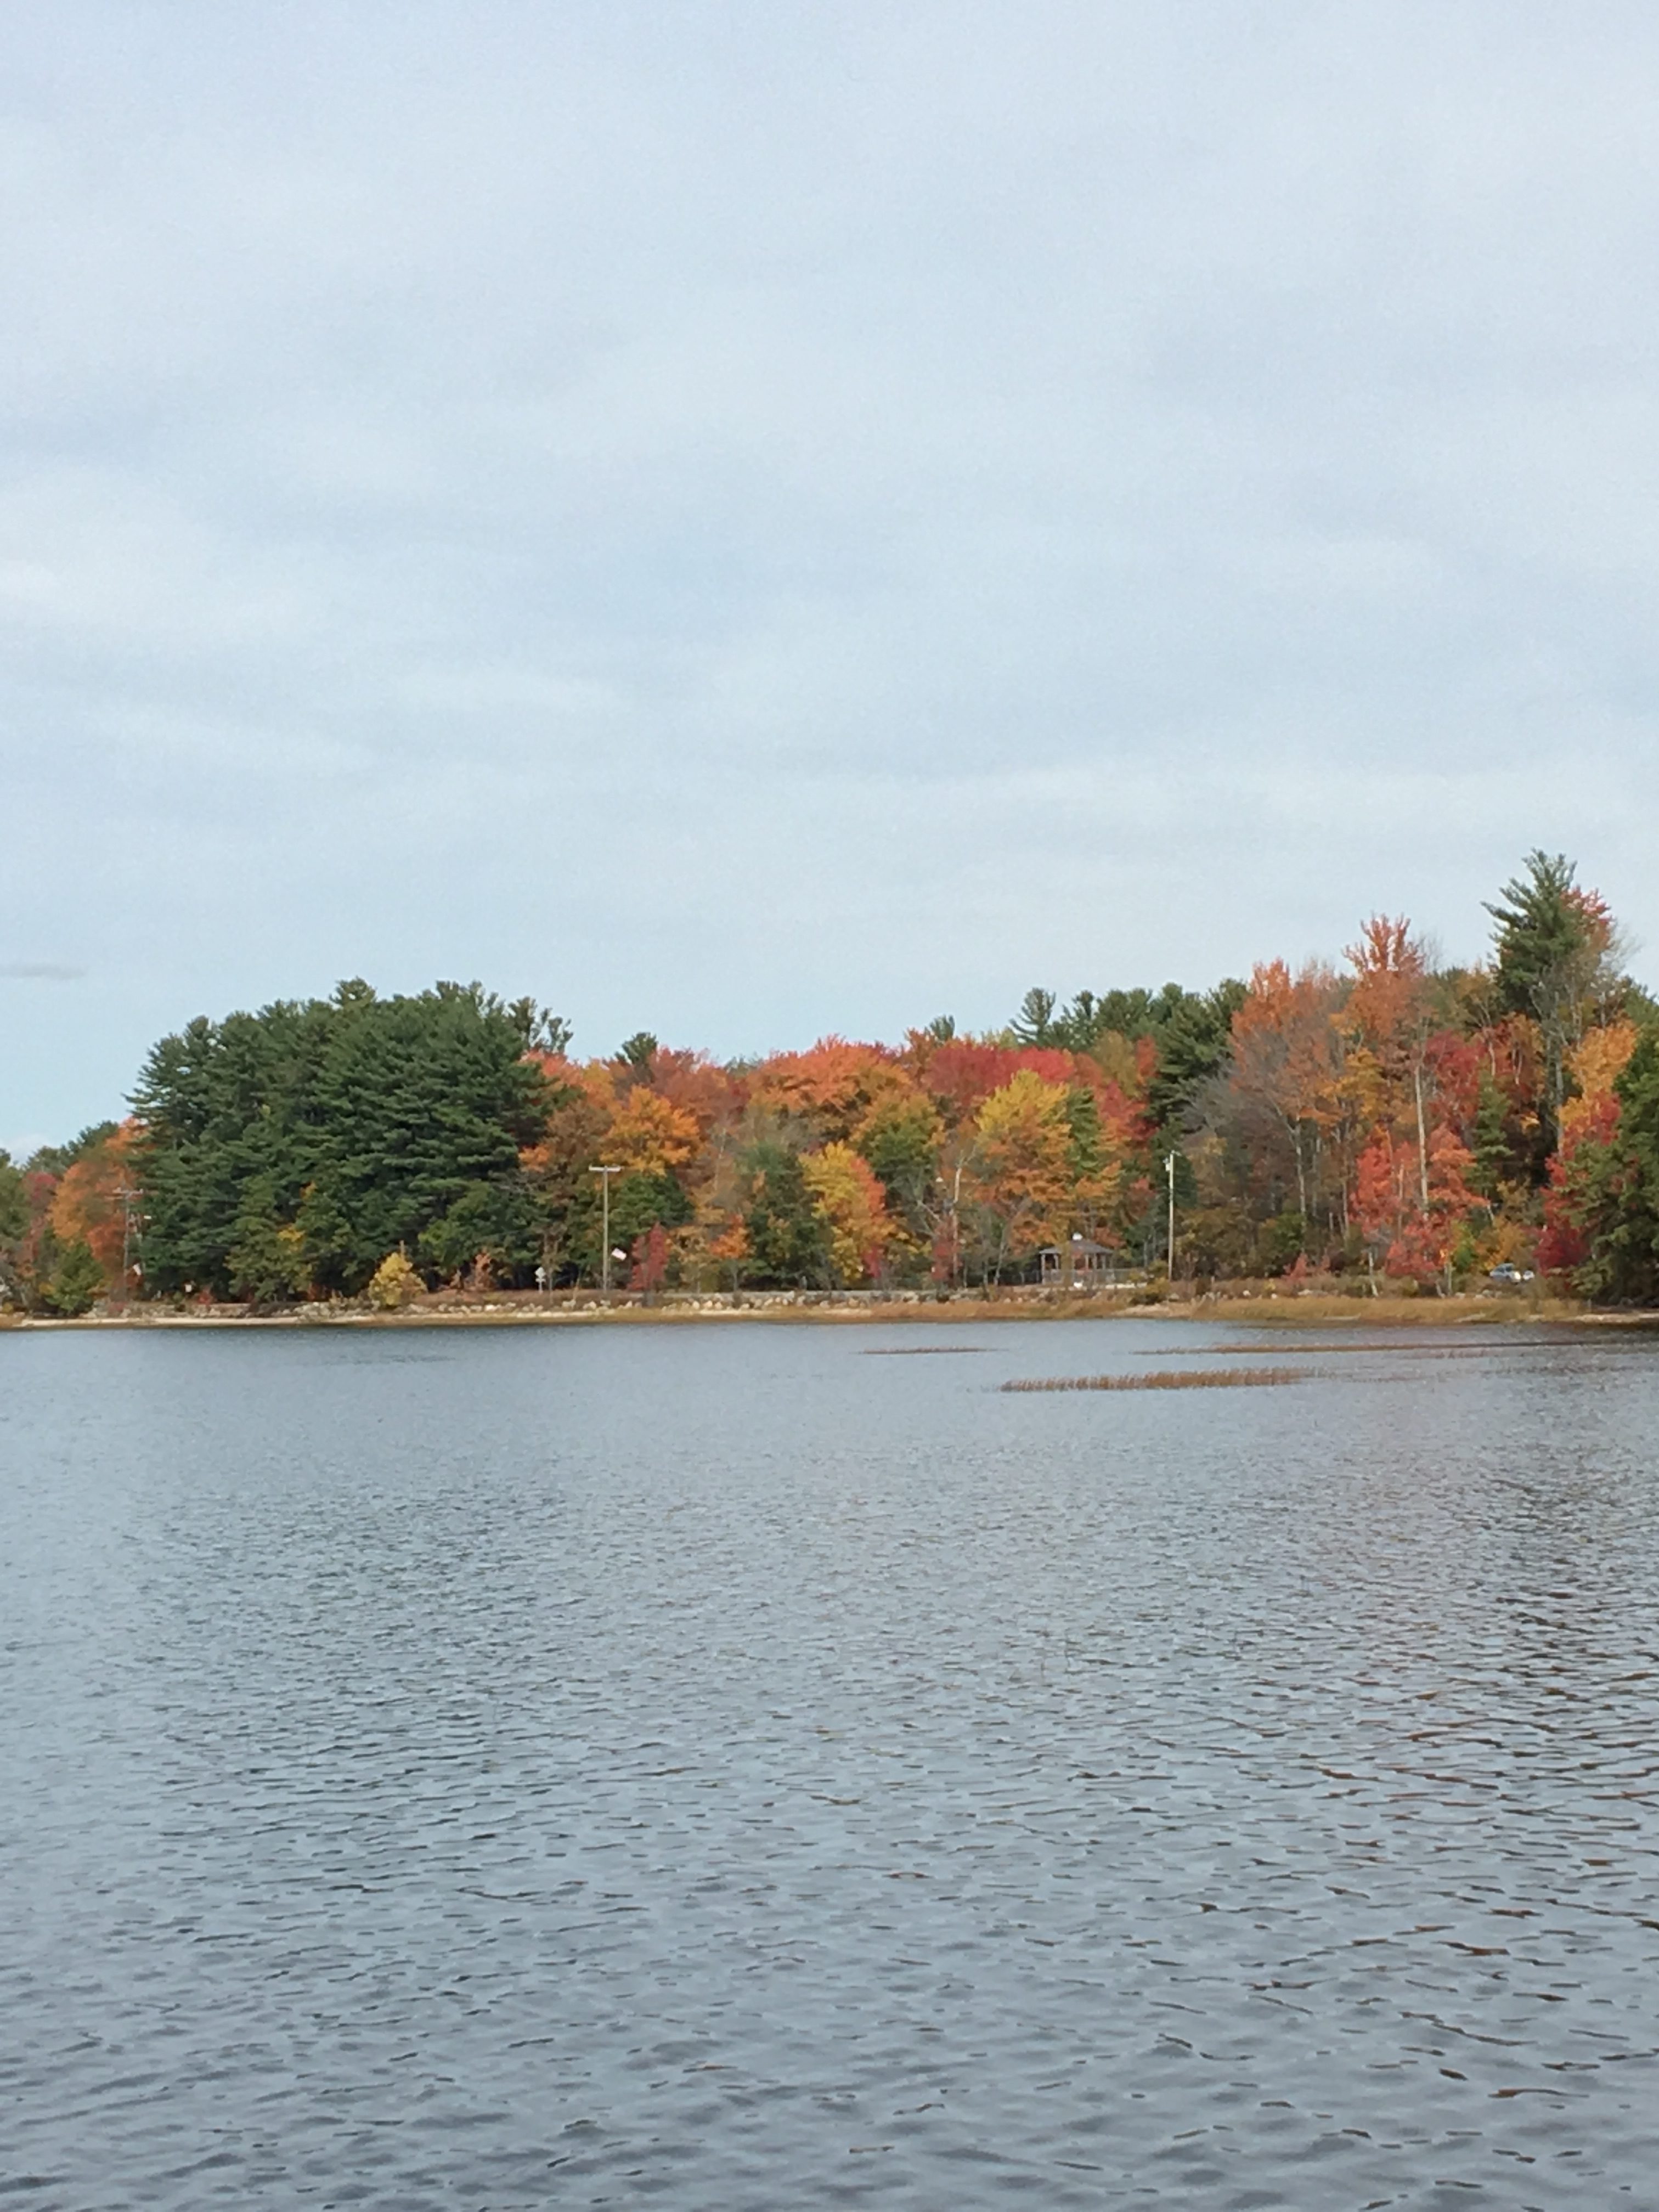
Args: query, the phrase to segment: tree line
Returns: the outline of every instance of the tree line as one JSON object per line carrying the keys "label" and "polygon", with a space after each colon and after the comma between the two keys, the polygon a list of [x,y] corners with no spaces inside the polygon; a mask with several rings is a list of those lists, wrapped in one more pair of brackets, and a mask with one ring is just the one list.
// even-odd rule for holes
{"label": "tree line", "polygon": [[530,999],[505,1001],[473,983],[386,998],[353,981],[329,997],[192,1022],[149,1054],[126,1116],[16,1164],[0,1153],[0,1296],[16,1307],[74,1314],[111,1295],[281,1302],[359,1295],[393,1274],[425,1286],[593,1283],[605,1270],[605,1182],[617,1278],[635,1287],[994,1285],[1030,1277],[1044,1249],[1085,1237],[1138,1267],[1167,1266],[1166,1177],[1173,1158],[1182,1273],[1206,1279],[1320,1274],[1444,1289],[1495,1267],[1534,1268],[1594,1298],[1659,1298],[1659,1007],[1629,976],[1615,919],[1564,857],[1535,851],[1492,902],[1491,956],[1474,969],[1442,967],[1402,917],[1370,917],[1337,963],[1268,961],[1211,989],[1031,990],[1004,1030],[964,1036],[944,1017],[886,1046],[827,1037],[808,1049],[726,1063],[640,1032],[606,1058],[574,1058],[568,1024]]}

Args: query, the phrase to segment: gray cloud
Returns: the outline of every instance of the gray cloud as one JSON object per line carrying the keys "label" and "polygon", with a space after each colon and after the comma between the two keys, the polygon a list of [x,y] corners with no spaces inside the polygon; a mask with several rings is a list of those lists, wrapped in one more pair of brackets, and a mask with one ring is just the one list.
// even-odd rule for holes
{"label": "gray cloud", "polygon": [[63,982],[82,980],[88,971],[80,967],[49,963],[12,962],[0,963],[0,979]]}
{"label": "gray cloud", "polygon": [[9,822],[0,929],[15,943],[50,913],[67,960],[98,961],[84,993],[15,998],[0,1073],[14,1126],[70,1127],[118,1103],[150,1039],[192,1015],[371,974],[390,987],[471,973],[562,1006],[592,1050],[641,1025],[732,1051],[927,1018],[1001,1018],[1027,984],[1212,979],[1261,955],[1337,948],[1371,907],[1404,908],[1460,957],[1483,942],[1481,902],[1530,844],[1566,845],[1647,943],[1659,944],[1646,827],[1659,794],[1659,173],[1650,151],[1659,21],[1620,4],[1567,17],[1491,0],[1376,6],[918,5],[901,10],[428,5],[211,12],[25,3],[5,14],[0,299],[14,342],[0,361],[0,756]]}

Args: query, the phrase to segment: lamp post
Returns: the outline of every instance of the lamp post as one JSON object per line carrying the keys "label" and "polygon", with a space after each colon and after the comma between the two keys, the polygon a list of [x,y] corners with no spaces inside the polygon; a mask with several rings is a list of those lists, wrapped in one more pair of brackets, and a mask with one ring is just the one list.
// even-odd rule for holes
{"label": "lamp post", "polygon": [[620,1165],[595,1165],[588,1170],[601,1178],[602,1202],[602,1294],[608,1297],[611,1289],[611,1252],[609,1229],[609,1194],[611,1178],[623,1171]]}

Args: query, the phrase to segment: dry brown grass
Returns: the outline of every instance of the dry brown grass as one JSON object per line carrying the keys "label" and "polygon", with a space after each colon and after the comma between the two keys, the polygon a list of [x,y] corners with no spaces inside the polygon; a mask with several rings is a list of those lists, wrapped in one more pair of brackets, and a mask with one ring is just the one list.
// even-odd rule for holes
{"label": "dry brown grass", "polygon": [[1194,1317],[1255,1326],[1297,1328],[1334,1322],[1419,1327],[1481,1326],[1547,1320],[1574,1320],[1583,1314],[1582,1304],[1543,1294],[1533,1295],[1529,1294],[1462,1295],[1449,1297],[1387,1296],[1374,1299],[1367,1296],[1269,1295],[1243,1297],[1217,1295],[1200,1304],[1162,1309],[1164,1317]]}
{"label": "dry brown grass", "polygon": [[1102,1391],[1273,1387],[1304,1380],[1309,1370],[1282,1369],[1231,1368],[1184,1370],[1157,1370],[1141,1374],[1103,1375],[1092,1376],[1013,1379],[1000,1386],[1006,1392]]}

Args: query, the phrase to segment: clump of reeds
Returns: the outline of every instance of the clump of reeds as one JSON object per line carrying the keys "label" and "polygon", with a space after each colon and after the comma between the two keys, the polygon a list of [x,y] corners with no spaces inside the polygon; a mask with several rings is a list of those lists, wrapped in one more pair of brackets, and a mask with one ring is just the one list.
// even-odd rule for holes
{"label": "clump of reeds", "polygon": [[1269,1387],[1291,1383],[1304,1379],[1306,1370],[1231,1368],[1176,1371],[1170,1370],[1076,1377],[1024,1378],[1006,1381],[1000,1387],[1006,1392],[1178,1389],[1242,1387]]}

